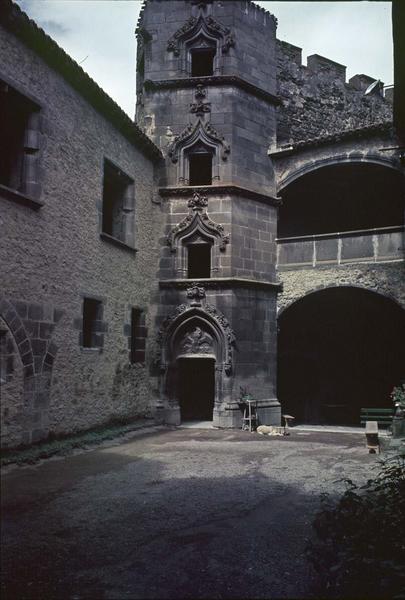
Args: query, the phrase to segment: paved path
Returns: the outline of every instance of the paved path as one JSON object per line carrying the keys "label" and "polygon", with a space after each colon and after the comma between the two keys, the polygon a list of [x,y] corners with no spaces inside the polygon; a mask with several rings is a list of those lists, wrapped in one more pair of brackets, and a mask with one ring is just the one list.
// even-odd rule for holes
{"label": "paved path", "polygon": [[319,494],[324,491],[337,492],[343,486],[335,481],[344,477],[368,478],[378,458],[365,452],[363,436],[357,434],[296,432],[288,438],[272,438],[246,432],[190,429],[166,430],[136,433],[132,440],[69,457],[50,460],[36,466],[15,468],[4,475],[2,483],[3,600],[30,598],[40,599],[211,598],[295,598],[316,597],[316,579],[304,555],[305,544],[311,535],[310,523],[319,503]]}

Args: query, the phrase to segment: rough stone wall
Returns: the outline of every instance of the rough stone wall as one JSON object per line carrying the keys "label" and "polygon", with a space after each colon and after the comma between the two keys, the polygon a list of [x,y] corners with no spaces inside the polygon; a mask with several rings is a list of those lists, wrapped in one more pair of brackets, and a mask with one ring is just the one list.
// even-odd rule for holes
{"label": "rough stone wall", "polygon": [[[153,164],[59,76],[8,31],[0,30],[0,73],[20,90],[36,98],[41,106],[43,141],[41,158],[42,207],[36,210],[15,202],[0,191],[2,239],[0,250],[0,288],[7,302],[21,315],[21,329],[32,348],[32,356],[25,365],[26,415],[37,414],[37,422],[26,418],[18,444],[44,439],[50,431],[58,435],[96,426],[115,418],[131,418],[150,413],[147,370],[144,364],[129,365],[128,340],[124,332],[128,305],[147,311],[150,285],[155,276],[158,259],[155,246],[161,220],[160,205],[153,203]],[[135,182],[136,212],[135,242],[138,251],[111,243],[100,237],[100,223],[104,158],[108,158]],[[82,318],[82,303],[85,296],[103,299],[105,330],[103,347],[96,349],[80,348],[78,324]],[[53,352],[48,356],[52,377],[48,383],[40,381],[50,344]],[[15,340],[23,359],[25,351],[23,338]],[[15,445],[17,438],[12,436],[3,442]],[[10,311],[6,323],[14,318]]]}
{"label": "rough stone wall", "polygon": [[341,265],[337,267],[321,267],[296,270],[279,270],[278,274],[283,286],[283,290],[278,296],[277,304],[279,313],[298,300],[306,295],[329,287],[348,286],[358,287],[387,296],[397,302],[405,309],[405,265],[403,261],[382,264],[371,264]]}
{"label": "rough stone wall", "polygon": [[346,67],[316,54],[307,58],[307,66],[302,65],[301,49],[288,43],[277,40],[277,70],[278,94],[282,103],[278,110],[278,144],[288,143],[320,137],[345,130],[363,127],[392,120],[392,105],[389,98],[376,91],[366,96],[364,92],[374,79],[365,75],[355,75],[346,84]]}

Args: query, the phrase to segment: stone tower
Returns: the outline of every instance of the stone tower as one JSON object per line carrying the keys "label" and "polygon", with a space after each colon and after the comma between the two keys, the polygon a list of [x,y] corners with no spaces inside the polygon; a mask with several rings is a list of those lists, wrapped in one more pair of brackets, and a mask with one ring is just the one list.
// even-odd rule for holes
{"label": "stone tower", "polygon": [[274,175],[268,151],[276,139],[276,18],[250,1],[146,0],[137,31],[138,38],[137,121],[164,153],[159,186],[165,228],[161,240],[158,286],[153,307],[156,326],[155,371],[157,409],[166,422],[178,424],[182,418],[211,418],[215,427],[239,427],[241,422],[240,387],[244,388],[257,400],[260,422],[268,424],[280,423],[280,406],[276,396],[276,296],[279,288],[275,276],[277,211]]}

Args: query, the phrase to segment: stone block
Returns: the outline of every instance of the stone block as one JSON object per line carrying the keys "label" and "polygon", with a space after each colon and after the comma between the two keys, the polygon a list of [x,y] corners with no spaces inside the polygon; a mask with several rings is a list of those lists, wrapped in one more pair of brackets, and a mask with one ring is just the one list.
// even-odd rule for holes
{"label": "stone block", "polygon": [[39,320],[39,321],[43,319],[43,309],[41,305],[35,304],[30,304],[28,307],[28,318],[32,320]]}

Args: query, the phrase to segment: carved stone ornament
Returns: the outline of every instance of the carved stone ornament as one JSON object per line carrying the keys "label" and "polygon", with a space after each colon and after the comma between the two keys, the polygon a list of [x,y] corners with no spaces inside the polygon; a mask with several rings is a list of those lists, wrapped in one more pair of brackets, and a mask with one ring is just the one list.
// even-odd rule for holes
{"label": "carved stone ornament", "polygon": [[[191,339],[185,338],[186,344],[190,344],[190,348],[208,348],[208,342],[210,338],[213,342],[215,336],[220,354],[217,359],[227,375],[231,374],[233,362],[233,348],[235,341],[235,335],[226,317],[212,305],[207,305],[198,308],[182,304],[176,308],[174,312],[164,320],[156,338],[157,346],[157,351],[155,362],[163,371],[167,366],[164,359],[170,358],[164,355],[167,350],[168,342],[186,319],[193,317],[195,318],[194,325],[191,335]],[[204,329],[206,329],[208,324],[212,327],[212,335],[208,334],[199,327],[198,322],[199,318],[205,321]],[[210,343],[210,352],[214,345]]]}
{"label": "carved stone ornament", "polygon": [[186,354],[213,354],[213,338],[207,333],[203,331],[200,327],[196,326],[192,331],[186,334],[180,345],[180,352]]}
{"label": "carved stone ornament", "polygon": [[198,140],[210,142],[221,147],[221,157],[225,162],[230,152],[230,146],[223,136],[217,132],[213,126],[209,123],[203,123],[199,118],[195,124],[188,124],[185,128],[179,135],[175,136],[173,140],[168,147],[168,155],[174,164],[178,162],[180,148],[187,143],[197,142]]}
{"label": "carved stone ornament", "polygon": [[206,17],[206,18],[202,14],[198,17],[190,17],[181,28],[179,28],[169,40],[167,46],[167,50],[173,52],[175,56],[179,56],[181,51],[181,43],[192,37],[200,31],[207,34],[223,40],[222,41],[221,49],[223,54],[227,53],[232,46],[234,46],[234,38],[231,30],[220,23],[210,16]]}
{"label": "carved stone ornament", "polygon": [[204,287],[193,284],[192,287],[187,288],[186,293],[188,298],[192,300],[194,300],[191,305],[201,305],[201,304],[200,300],[204,298],[205,298],[206,294]]}
{"label": "carved stone ornament", "polygon": [[203,84],[198,84],[196,89],[195,96],[196,101],[190,105],[190,112],[199,116],[203,116],[204,113],[211,113],[211,103],[204,101],[208,93],[204,90]]}
{"label": "carved stone ornament", "polygon": [[167,238],[167,243],[170,247],[172,252],[176,252],[176,239],[182,236],[180,235],[189,229],[199,230],[219,238],[219,247],[220,251],[224,251],[230,240],[229,234],[225,234],[224,227],[220,224],[216,223],[210,219],[206,211],[208,203],[207,199],[196,192],[188,203],[189,209],[189,214],[177,225],[172,229]]}
{"label": "carved stone ornament", "polygon": [[197,192],[195,192],[188,202],[188,207],[194,211],[198,211],[201,212],[204,211],[202,210],[208,207],[208,198],[204,196]]}

